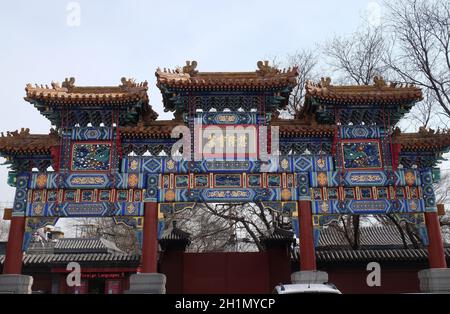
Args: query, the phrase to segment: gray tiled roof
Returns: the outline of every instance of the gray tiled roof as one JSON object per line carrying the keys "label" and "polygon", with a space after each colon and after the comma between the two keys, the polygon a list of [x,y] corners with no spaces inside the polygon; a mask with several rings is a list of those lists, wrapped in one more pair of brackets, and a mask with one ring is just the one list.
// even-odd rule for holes
{"label": "gray tiled roof", "polygon": [[[400,233],[395,226],[376,226],[372,227],[360,227],[360,243],[361,247],[372,248],[382,247],[397,248],[404,248]],[[350,250],[349,244],[345,236],[343,231],[333,227],[328,227],[321,231],[319,243],[319,249],[332,248],[341,248],[346,247]],[[405,238],[408,246],[412,246],[412,243],[406,233]]]}
{"label": "gray tiled roof", "polygon": [[28,254],[46,254],[81,253],[123,253],[114,243],[103,238],[98,237],[96,238],[65,238],[59,239],[55,241],[41,242],[32,242],[29,247],[27,251]]}
{"label": "gray tiled roof", "polygon": [[[386,249],[366,250],[327,250],[317,251],[316,254],[317,261],[322,263],[331,262],[357,262],[380,261],[378,262],[387,261],[426,261],[428,257],[428,253],[426,249]],[[450,248],[445,248],[445,254],[447,259],[450,259]]]}
{"label": "gray tiled roof", "polygon": [[[342,231],[332,227],[324,228],[321,233],[318,247],[316,251],[317,263],[344,262],[394,261],[405,261],[410,262],[417,261],[426,262],[428,255],[426,247],[418,248],[412,248],[412,244],[408,236],[405,233],[405,239],[409,248],[404,248],[400,233],[395,226],[376,226],[372,227],[360,227],[360,249],[356,250],[351,249]],[[298,261],[298,247],[296,247],[293,253],[293,259]],[[450,247],[445,247],[445,252],[447,259],[450,259]]]}
{"label": "gray tiled roof", "polygon": [[[99,253],[84,253],[72,254],[67,253],[63,254],[28,254],[24,255],[23,260],[23,265],[33,265],[35,266],[49,264],[56,265],[61,264],[65,265],[69,262],[80,262],[89,263],[102,262],[121,263],[125,262],[131,266],[137,266],[140,260],[140,256],[138,255],[119,254]],[[4,263],[5,256],[0,254],[0,264]]]}
{"label": "gray tiled roof", "polygon": [[263,241],[294,241],[294,232],[289,230],[284,229],[277,226],[275,226],[271,233],[269,235],[261,237],[262,242]]}
{"label": "gray tiled roof", "polygon": [[182,240],[189,241],[190,235],[190,233],[184,231],[176,227],[173,227],[170,233],[168,233],[162,237],[162,239],[167,240]]}
{"label": "gray tiled roof", "polygon": [[66,238],[58,240],[54,248],[54,254],[63,253],[85,253],[94,252],[99,253],[118,252],[123,253],[114,243],[103,238]]}

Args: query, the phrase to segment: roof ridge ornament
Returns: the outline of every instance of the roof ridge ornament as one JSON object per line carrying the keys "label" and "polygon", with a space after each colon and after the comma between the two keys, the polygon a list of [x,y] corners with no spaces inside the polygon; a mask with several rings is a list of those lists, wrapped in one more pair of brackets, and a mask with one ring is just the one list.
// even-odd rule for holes
{"label": "roof ridge ornament", "polygon": [[67,88],[68,90],[73,88],[74,86],[75,88],[75,79],[74,77],[70,77],[70,80],[69,78],[65,78],[64,82],[62,83],[62,87]]}
{"label": "roof ridge ornament", "polygon": [[[28,128],[21,128],[19,132],[19,130],[11,131],[7,131],[7,133],[6,137],[10,137],[25,136],[30,135],[30,129]],[[5,137],[3,132],[1,132],[1,137]]]}
{"label": "roof ridge ornament", "polygon": [[49,135],[53,136],[55,135],[59,135],[58,131],[54,128],[52,128],[54,127],[50,128],[49,133]]}
{"label": "roof ridge ornament", "polygon": [[435,134],[435,130],[431,128],[428,128],[424,126],[420,126],[422,127],[419,127],[418,133],[424,135],[431,135]]}
{"label": "roof ridge ornament", "polygon": [[121,87],[128,88],[135,87],[136,85],[136,80],[133,78],[131,78],[127,79],[126,77],[122,77],[121,80],[122,85],[118,85]]}
{"label": "roof ridge ornament", "polygon": [[272,75],[280,73],[280,70],[277,68],[269,65],[269,61],[267,60],[263,60],[265,61],[259,61],[257,62],[257,66],[259,70],[256,70],[256,73],[262,76],[271,75]]}
{"label": "roof ridge ornament", "polygon": [[374,79],[374,84],[377,88],[381,88],[387,86],[387,85],[385,81],[382,76],[378,75],[376,76],[374,76],[373,81]]}
{"label": "roof ridge ornament", "polygon": [[197,61],[186,61],[186,65],[184,67],[183,65],[182,72],[185,74],[189,74],[191,77],[196,75],[198,72],[198,70],[196,70],[197,65]]}
{"label": "roof ridge ornament", "polygon": [[398,127],[394,127],[396,128],[394,129],[392,134],[394,137],[400,135],[402,133],[400,128],[397,126]]}
{"label": "roof ridge ornament", "polygon": [[320,87],[325,88],[327,88],[331,86],[331,78],[329,77],[322,77],[320,83]]}

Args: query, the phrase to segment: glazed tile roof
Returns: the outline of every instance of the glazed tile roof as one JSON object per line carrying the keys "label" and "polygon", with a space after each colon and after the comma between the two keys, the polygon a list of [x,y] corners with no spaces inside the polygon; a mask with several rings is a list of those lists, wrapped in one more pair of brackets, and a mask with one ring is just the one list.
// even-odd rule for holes
{"label": "glazed tile roof", "polygon": [[[112,119],[117,117],[110,113],[101,111],[106,108],[110,110],[113,109],[119,112],[120,119],[120,123],[136,122],[138,114],[148,120],[156,120],[158,115],[149,104],[149,100],[147,92],[148,88],[147,82],[137,83],[131,79],[122,78],[120,86],[75,86],[75,78],[66,79],[61,85],[53,81],[51,86],[45,85],[35,85],[27,84],[25,89],[26,93],[24,99],[34,105],[39,111],[43,115],[50,120],[53,124],[58,126],[62,123],[74,125],[78,123],[83,126],[93,121],[97,126],[101,123],[111,123]],[[78,111],[81,106],[85,112],[81,114],[67,113],[62,115],[62,108],[74,108]]]}
{"label": "glazed tile roof", "polygon": [[120,129],[121,136],[124,138],[170,138],[173,128],[178,125],[184,125],[183,121],[169,120],[160,120],[158,121],[153,121],[149,123],[141,123],[136,126],[122,127]]}
{"label": "glazed tile roof", "polygon": [[368,102],[381,104],[386,103],[409,103],[422,100],[422,93],[421,89],[412,85],[405,85],[394,83],[387,84],[381,77],[374,77],[374,85],[335,86],[331,84],[331,78],[322,78],[320,83],[316,84],[309,82],[306,85],[306,99],[314,98],[323,101],[327,101],[345,104]]}
{"label": "glazed tile roof", "polygon": [[[120,129],[121,135],[125,138],[170,138],[172,130],[176,125],[185,125],[182,121],[172,120],[158,120],[160,121],[155,121],[145,124],[145,123],[135,126],[123,127]],[[306,124],[300,120],[278,119],[271,122],[271,126],[279,126],[280,135],[284,137],[309,136],[327,136],[332,137],[336,126],[328,125],[318,125],[314,126]]]}
{"label": "glazed tile roof", "polygon": [[51,86],[45,85],[37,85],[27,84],[25,89],[26,93],[25,100],[30,102],[34,100],[43,100],[48,101],[54,104],[65,105],[74,105],[82,103],[86,105],[111,104],[121,105],[130,102],[134,102],[142,100],[148,103],[148,96],[147,94],[148,86],[147,82],[137,83],[129,79],[123,78],[121,80],[122,84],[118,86],[90,86],[82,87],[75,86],[75,78],[66,79],[61,85],[53,81]]}
{"label": "glazed tile roof", "polygon": [[21,131],[7,132],[6,137],[2,131],[0,139],[0,152],[10,154],[25,154],[29,153],[38,154],[50,154],[50,149],[52,146],[56,146],[60,144],[60,139],[57,135],[53,133],[45,135],[43,134],[29,134],[29,129],[23,129],[23,127]]}
{"label": "glazed tile roof", "polygon": [[158,68],[155,74],[157,78],[157,86],[161,88],[163,86],[169,86],[173,88],[187,88],[195,90],[207,89],[226,90],[239,88],[240,89],[250,90],[289,86],[294,87],[297,83],[298,72],[296,67],[288,69],[282,70],[269,66],[268,62],[259,61],[257,64],[258,70],[251,72],[200,72],[196,70],[197,65],[196,61],[187,61],[185,66],[181,69],[174,70],[160,69]]}
{"label": "glazed tile roof", "polygon": [[277,119],[271,122],[271,126],[278,126],[280,136],[285,137],[300,137],[304,136],[306,137],[310,136],[329,137],[333,137],[336,127],[332,125],[328,125],[306,124],[303,120],[297,119]]}
{"label": "glazed tile roof", "polygon": [[393,136],[393,142],[396,143],[401,144],[402,151],[409,151],[426,150],[430,151],[438,150],[443,148],[450,147],[450,134],[448,131],[442,132],[436,132],[433,130],[428,130],[422,129],[417,133],[400,133]]}

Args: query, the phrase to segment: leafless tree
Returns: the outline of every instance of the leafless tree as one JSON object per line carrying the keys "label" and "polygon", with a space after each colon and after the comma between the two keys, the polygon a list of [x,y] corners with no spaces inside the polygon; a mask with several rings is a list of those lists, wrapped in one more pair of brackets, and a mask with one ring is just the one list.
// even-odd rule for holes
{"label": "leafless tree", "polygon": [[196,204],[195,208],[185,210],[166,216],[166,229],[163,233],[163,236],[171,232],[172,221],[177,221],[177,227],[184,231],[189,232],[191,243],[187,250],[191,252],[208,252],[227,251],[227,248],[232,240],[232,236],[234,235],[234,225],[232,221],[220,217],[216,215],[211,215],[205,206],[201,204]]}
{"label": "leafless tree", "polygon": [[116,224],[113,218],[108,217],[96,218],[90,218],[80,218],[74,219],[73,223],[69,226],[70,228],[80,230],[80,233],[76,232],[76,236],[91,238],[101,237],[114,243],[118,248],[127,253],[134,254],[139,253],[139,246],[136,238],[134,229],[123,224]]}
{"label": "leafless tree", "polygon": [[[450,173],[446,171],[441,176],[439,183],[434,184],[435,193],[436,199],[436,204],[442,204],[449,206],[450,200]],[[445,215],[440,217],[440,221],[443,237],[446,242],[450,242],[450,212],[447,210]]]}
{"label": "leafless tree", "polygon": [[278,61],[280,58],[273,58],[273,64],[277,67],[288,67],[290,68],[297,67],[299,72],[297,85],[294,88],[290,96],[287,108],[281,112],[280,117],[287,119],[296,117],[300,111],[303,105],[306,90],[305,89],[306,82],[310,80],[316,80],[318,76],[316,70],[318,62],[318,57],[316,53],[309,49],[303,49],[292,54],[288,54],[283,61]]}
{"label": "leafless tree", "polygon": [[336,36],[324,45],[324,54],[328,64],[335,73],[339,76],[337,81],[348,84],[367,85],[372,84],[374,76],[383,76],[386,72],[387,68],[383,61],[383,55],[387,48],[387,44],[383,36],[382,27],[374,27],[367,25],[363,25],[354,33],[348,36]]}
{"label": "leafless tree", "polygon": [[359,249],[360,245],[360,224],[361,216],[359,215],[343,215],[340,217],[341,223],[342,224],[336,225],[341,227],[344,233],[345,237],[352,249]]}
{"label": "leafless tree", "polygon": [[397,0],[384,2],[388,13],[386,26],[391,31],[393,47],[383,55],[386,65],[404,81],[418,85],[434,94],[433,100],[437,102],[447,117],[450,117],[450,2],[446,1],[430,0],[431,1],[418,0],[404,1]]}
{"label": "leafless tree", "polygon": [[0,241],[5,241],[8,239],[9,225],[9,221],[3,220],[3,216],[4,208],[0,208]]}
{"label": "leafless tree", "polygon": [[305,86],[307,81],[311,80],[315,80],[317,76],[315,69],[317,65],[317,57],[313,51],[309,50],[302,50],[298,52],[287,56],[287,62],[289,67],[297,67],[299,72],[298,79],[298,84],[293,90],[290,96],[287,111],[290,116],[296,117],[300,111],[303,105],[306,91]]}
{"label": "leafless tree", "polygon": [[411,110],[402,120],[399,126],[403,132],[416,131],[423,127],[424,129],[440,127],[438,128],[447,128],[447,121],[441,117],[437,103],[433,93],[430,92],[430,90],[423,90],[423,100],[417,103]]}
{"label": "leafless tree", "polygon": [[172,219],[177,220],[177,226],[191,234],[191,244],[188,250],[192,252],[223,251],[263,251],[265,248],[262,242],[262,238],[271,234],[275,225],[287,230],[291,230],[292,228],[288,217],[264,207],[259,203],[241,203],[209,204],[198,203],[194,209],[183,211],[174,215]]}
{"label": "leafless tree", "polygon": [[12,208],[13,204],[12,202],[0,202],[0,241],[7,241],[9,232],[10,221],[8,221],[3,219],[4,215],[4,212],[5,208]]}

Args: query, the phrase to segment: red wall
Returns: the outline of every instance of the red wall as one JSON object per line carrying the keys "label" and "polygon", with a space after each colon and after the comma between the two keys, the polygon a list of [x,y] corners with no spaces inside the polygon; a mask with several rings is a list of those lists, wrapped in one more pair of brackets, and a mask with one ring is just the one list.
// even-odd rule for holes
{"label": "red wall", "polygon": [[[160,271],[167,276],[166,293],[270,293],[275,285],[279,283],[290,283],[290,274],[298,269],[298,263],[291,264],[287,250],[280,248],[272,248],[265,252],[243,253],[185,253],[181,251],[166,252],[161,259]],[[381,287],[369,287],[366,283],[366,278],[369,273],[366,269],[366,264],[356,264],[349,265],[319,265],[319,270],[323,270],[328,272],[330,282],[334,284],[344,293],[409,293],[420,292],[418,276],[419,271],[428,266],[413,263],[405,264],[385,265],[381,262]],[[52,281],[50,272],[26,272],[34,277],[33,290],[42,290],[50,292]],[[128,268],[117,268],[113,269],[103,268],[95,271],[126,271],[126,277],[122,279],[122,289],[127,291],[129,284],[129,275],[133,272]],[[66,286],[64,273],[61,273],[60,282],[60,293],[70,293]]]}
{"label": "red wall", "polygon": [[166,274],[166,289],[167,293],[178,294],[183,292],[183,273],[184,271],[183,264],[185,252],[181,250],[169,250],[160,255],[160,263],[159,272]]}
{"label": "red wall", "polygon": [[370,272],[366,271],[364,267],[360,266],[351,269],[341,268],[327,269],[329,277],[329,282],[335,284],[340,291],[344,293],[396,293],[411,293],[420,292],[420,285],[418,277],[418,269],[392,268],[388,269],[381,267],[381,287],[369,287],[366,282],[366,278]]}
{"label": "red wall", "polygon": [[268,293],[271,289],[269,283],[269,266],[267,252],[256,252],[254,253],[184,253],[183,289],[183,293]]}

